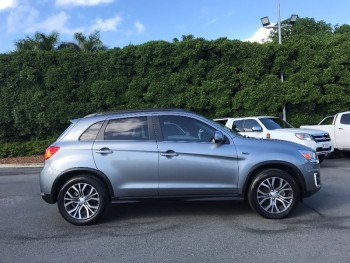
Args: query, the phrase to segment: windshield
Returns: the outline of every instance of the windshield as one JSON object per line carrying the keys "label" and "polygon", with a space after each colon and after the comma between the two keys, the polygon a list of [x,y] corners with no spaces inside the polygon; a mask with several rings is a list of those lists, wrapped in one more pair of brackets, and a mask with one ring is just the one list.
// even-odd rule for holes
{"label": "windshield", "polygon": [[285,128],[294,128],[294,127],[282,119],[280,118],[272,117],[270,118],[259,118],[259,119],[264,125],[268,130],[282,129]]}

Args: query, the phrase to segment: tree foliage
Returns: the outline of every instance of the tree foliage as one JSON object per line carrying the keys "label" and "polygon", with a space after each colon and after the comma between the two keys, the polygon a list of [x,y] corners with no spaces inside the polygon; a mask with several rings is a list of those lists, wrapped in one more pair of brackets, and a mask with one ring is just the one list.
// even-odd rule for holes
{"label": "tree foliage", "polygon": [[50,51],[55,49],[56,48],[59,41],[59,34],[56,32],[46,35],[46,34],[39,32],[38,32],[34,34],[34,37],[29,37],[28,35],[25,39],[17,40],[15,43],[16,50],[20,51],[27,50],[35,50]]}
{"label": "tree foliage", "polygon": [[36,51],[40,50],[43,51],[47,51],[67,49],[71,50],[80,51],[94,52],[96,51],[107,50],[107,46],[104,45],[100,38],[100,32],[96,30],[89,34],[90,35],[85,35],[81,32],[76,32],[74,35],[74,40],[77,42],[59,42],[59,34],[56,32],[52,32],[51,34],[47,34],[39,32],[35,33],[33,37],[27,36],[26,38],[15,41],[15,45],[16,51],[30,51],[28,50]]}
{"label": "tree foliage", "polygon": [[106,50],[107,48],[100,39],[100,33],[99,31],[95,31],[86,36],[80,32],[78,32],[74,34],[74,38],[77,42],[77,44],[79,47],[81,51],[85,51],[92,52],[102,50]]}
{"label": "tree foliage", "polygon": [[[58,135],[68,124],[69,119],[80,117],[93,112],[118,110],[132,108],[153,108],[176,107],[191,110],[211,118],[227,116],[270,115],[281,116],[282,106],[286,103],[288,121],[296,126],[317,123],[323,116],[350,109],[350,31],[348,25],[332,27],[324,22],[317,22],[312,19],[301,19],[286,34],[282,46],[275,42],[260,44],[222,38],[211,41],[189,35],[171,42],[161,41],[153,41],[140,45],[130,45],[123,48],[115,48],[102,52],[75,52],[82,49],[84,41],[91,42],[84,50],[97,51],[101,49],[100,42],[93,42],[100,37],[79,35],[80,43],[45,52],[37,52],[46,48],[19,48],[16,52],[0,55],[0,141],[18,141],[45,140]],[[22,44],[30,46],[35,39],[27,38]],[[284,82],[279,79],[283,70]]]}

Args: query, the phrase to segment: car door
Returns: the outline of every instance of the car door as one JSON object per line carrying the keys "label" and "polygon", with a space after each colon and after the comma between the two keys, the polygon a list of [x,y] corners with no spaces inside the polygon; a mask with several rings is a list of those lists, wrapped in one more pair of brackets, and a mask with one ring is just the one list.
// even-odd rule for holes
{"label": "car door", "polygon": [[341,117],[339,123],[338,122],[335,126],[335,138],[337,146],[342,149],[350,149],[350,113],[344,113]]}
{"label": "car door", "polygon": [[152,137],[153,130],[149,119],[145,115],[140,117],[129,117],[110,119],[105,122],[97,139],[93,145],[93,155],[97,168],[109,177],[114,190],[114,196],[119,197],[152,196],[158,195],[158,151],[156,142]]}
{"label": "car door", "polygon": [[237,156],[235,146],[228,141],[228,138],[226,143],[220,144],[213,143],[213,139],[216,128],[212,127],[200,120],[191,117],[171,115],[162,115],[158,117],[162,138],[157,142],[159,151],[159,196],[197,195],[206,195],[233,194],[237,193],[238,171]]}

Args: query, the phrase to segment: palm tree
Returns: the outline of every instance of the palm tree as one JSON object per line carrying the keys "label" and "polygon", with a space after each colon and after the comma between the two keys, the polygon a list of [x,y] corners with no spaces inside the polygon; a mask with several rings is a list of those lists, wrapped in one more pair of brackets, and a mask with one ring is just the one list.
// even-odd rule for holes
{"label": "palm tree", "polygon": [[43,50],[48,51],[56,49],[56,47],[59,41],[59,34],[56,32],[52,32],[51,34],[47,35],[46,35],[43,33],[37,32],[35,35],[35,40],[37,41],[39,50]]}
{"label": "palm tree", "polygon": [[94,52],[97,51],[102,50],[106,50],[107,48],[100,39],[100,32],[96,30],[95,31],[91,33],[87,36],[80,32],[76,32],[74,35],[75,40],[77,41],[78,45],[82,51]]}
{"label": "palm tree", "polygon": [[27,50],[40,50],[47,51],[54,50],[56,47],[58,43],[59,39],[59,34],[56,32],[51,32],[53,33],[47,35],[43,33],[39,32],[38,32],[34,34],[34,37],[30,37],[28,36],[24,39],[17,40],[15,43],[16,50],[18,51]]}

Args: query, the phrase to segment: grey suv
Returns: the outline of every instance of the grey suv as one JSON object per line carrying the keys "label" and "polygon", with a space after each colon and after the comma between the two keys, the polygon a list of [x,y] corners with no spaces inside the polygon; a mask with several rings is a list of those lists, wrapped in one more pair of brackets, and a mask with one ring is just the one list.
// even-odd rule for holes
{"label": "grey suv", "polygon": [[70,223],[80,225],[91,224],[101,217],[108,202],[114,203],[152,199],[175,199],[190,200],[223,198],[228,199],[246,199],[254,210],[264,217],[274,219],[284,218],[294,210],[301,199],[318,191],[321,186],[318,160],[315,152],[304,146],[288,142],[246,138],[225,128],[214,122],[203,117],[187,111],[171,109],[167,110],[137,110],[92,114],[80,119],[72,120],[70,125],[63,133],[45,152],[45,164],[40,176],[41,195],[45,201],[52,204],[57,202],[60,213]]}

